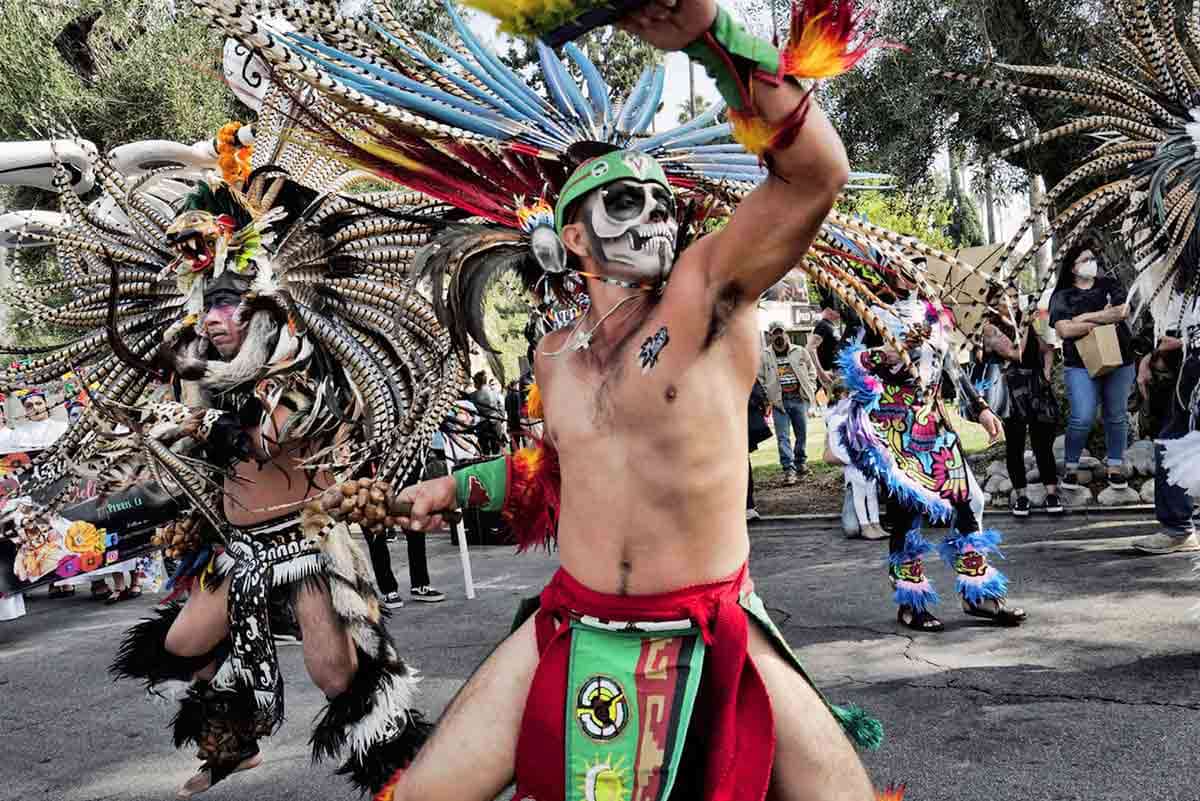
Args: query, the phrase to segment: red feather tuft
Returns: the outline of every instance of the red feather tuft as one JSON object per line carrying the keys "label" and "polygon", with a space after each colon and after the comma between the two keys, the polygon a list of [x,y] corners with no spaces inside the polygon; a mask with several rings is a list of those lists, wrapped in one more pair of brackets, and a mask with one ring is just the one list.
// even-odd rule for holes
{"label": "red feather tuft", "polygon": [[905,784],[902,783],[897,785],[893,784],[889,784],[884,790],[877,794],[877,801],[903,801],[906,788]]}
{"label": "red feather tuft", "polygon": [[880,47],[902,48],[902,46],[865,36],[860,29],[866,14],[856,10],[851,0],[798,0],[793,6],[790,40],[782,54],[782,73],[798,78],[807,79],[819,79],[835,77],[849,71],[871,50]]}
{"label": "red feather tuft", "polygon": [[506,499],[502,515],[513,531],[519,553],[534,547],[543,545],[548,549],[556,538],[560,504],[561,480],[557,452],[540,440],[536,445],[516,451],[508,460],[508,475]]}
{"label": "red feather tuft", "polygon": [[377,793],[373,797],[372,801],[393,801],[396,788],[406,769],[401,768],[396,770],[391,777]]}

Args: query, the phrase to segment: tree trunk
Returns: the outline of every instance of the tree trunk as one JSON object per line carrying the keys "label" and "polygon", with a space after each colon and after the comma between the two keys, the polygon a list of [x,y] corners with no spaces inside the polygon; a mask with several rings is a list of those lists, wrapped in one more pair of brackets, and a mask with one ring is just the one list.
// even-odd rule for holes
{"label": "tree trunk", "polygon": [[694,119],[696,116],[695,98],[694,61],[689,60],[688,79],[689,103],[689,112],[690,118]]}
{"label": "tree trunk", "polygon": [[[12,340],[9,329],[11,317],[10,307],[4,301],[0,299],[0,347],[11,344]],[[0,248],[0,286],[12,287],[12,273],[10,253],[8,249]]]}
{"label": "tree trunk", "polygon": [[[1052,257],[1049,243],[1039,250],[1035,258],[1036,280],[1039,287],[1043,284],[1052,266]],[[1031,213],[1043,202],[1045,195],[1045,186],[1043,177],[1035,174],[1029,182],[1029,200]],[[1045,235],[1049,225],[1048,216],[1043,212],[1034,217],[1032,233],[1035,242]]]}
{"label": "tree trunk", "polygon": [[989,244],[997,242],[999,238],[999,233],[997,230],[995,207],[995,199],[993,187],[992,174],[990,168],[985,167],[984,182],[986,210],[987,238]]}
{"label": "tree trunk", "polygon": [[960,202],[963,194],[963,185],[961,173],[961,155],[956,149],[952,148],[949,151],[949,177],[952,192],[956,198],[956,202]]}

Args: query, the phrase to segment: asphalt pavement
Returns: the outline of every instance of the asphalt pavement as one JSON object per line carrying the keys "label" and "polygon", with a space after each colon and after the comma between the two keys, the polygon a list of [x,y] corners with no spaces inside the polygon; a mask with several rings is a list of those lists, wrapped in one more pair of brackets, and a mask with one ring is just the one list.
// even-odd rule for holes
{"label": "asphalt pavement", "polygon": [[[1013,602],[1026,607],[1031,619],[1020,630],[997,629],[955,610],[950,570],[932,563],[928,571],[949,602],[941,610],[948,629],[938,636],[914,633],[896,625],[884,574],[885,543],[843,539],[838,522],[766,521],[753,525],[751,567],[759,592],[813,676],[832,699],[862,705],[884,721],[888,741],[863,759],[876,782],[906,781],[909,801],[1200,801],[1200,783],[1193,777],[1200,726],[1200,687],[1197,683],[1200,585],[1192,575],[1192,556],[1140,557],[1128,549],[1128,538],[1155,530],[1146,516],[1080,515],[1055,520],[991,515],[988,522],[1006,531],[1005,555]],[[166,730],[174,705],[148,701],[139,684],[110,680],[106,670],[123,630],[150,611],[154,596],[109,607],[81,599],[49,601],[40,591],[23,619],[0,624],[0,801],[159,801],[171,798],[195,767],[191,753],[173,750]],[[449,594],[445,604],[411,604],[393,614],[390,625],[403,653],[424,675],[422,707],[436,714],[508,629],[519,599],[536,593],[556,563],[544,554],[516,556],[507,548],[475,548],[471,557],[479,597],[465,599],[457,551],[442,538],[429,543],[433,583]],[[311,766],[306,738],[323,699],[304,674],[300,647],[279,649],[287,686],[287,722],[264,746],[264,766],[226,781],[202,797],[208,801],[356,799],[358,795],[326,765]],[[405,573],[403,544],[392,552],[399,577]]]}

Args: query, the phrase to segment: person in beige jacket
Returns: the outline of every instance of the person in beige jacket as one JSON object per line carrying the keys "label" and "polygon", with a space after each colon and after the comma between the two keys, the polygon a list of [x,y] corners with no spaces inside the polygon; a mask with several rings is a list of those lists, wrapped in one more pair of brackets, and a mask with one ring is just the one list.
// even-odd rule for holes
{"label": "person in beige jacket", "polygon": [[806,447],[808,411],[815,398],[816,387],[815,368],[807,351],[791,342],[782,323],[774,321],[768,331],[768,345],[762,353],[759,376],[770,404],[781,464],[787,484],[795,484],[799,476],[808,474]]}

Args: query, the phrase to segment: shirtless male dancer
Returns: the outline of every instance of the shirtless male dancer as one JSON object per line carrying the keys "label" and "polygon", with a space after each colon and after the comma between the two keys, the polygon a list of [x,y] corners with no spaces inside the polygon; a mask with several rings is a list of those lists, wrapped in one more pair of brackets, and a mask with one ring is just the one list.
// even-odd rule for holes
{"label": "shirtless male dancer", "polygon": [[[640,696],[656,646],[649,639],[628,682],[597,676],[570,698],[546,696],[565,687],[548,663],[566,667],[565,642],[582,636],[579,624],[625,621],[624,630],[638,629],[637,621],[684,617],[700,628],[709,649],[690,738],[701,730],[710,738],[699,768],[678,770],[675,797],[865,801],[873,797],[871,782],[839,724],[781,644],[736,606],[758,602],[745,571],[750,546],[744,517],[747,405],[761,350],[755,319],[756,300],[801,260],[849,174],[842,141],[814,102],[792,142],[769,153],[772,175],[745,199],[724,229],[699,240],[676,260],[610,260],[590,216],[600,203],[619,217],[622,193],[638,208],[645,189],[652,224],[675,226],[674,203],[662,177],[606,184],[572,199],[572,184],[616,167],[611,155],[600,171],[584,163],[559,199],[560,236],[590,294],[590,308],[576,327],[545,336],[536,350],[535,373],[543,401],[547,447],[557,450],[561,473],[561,509],[557,530],[562,569],[541,597],[541,611],[500,644],[452,701],[430,739],[395,789],[395,801],[490,801],[516,778],[516,799],[618,798],[635,785],[634,798],[666,797],[666,777],[680,761],[662,753],[664,740],[641,730],[624,766],[602,753],[631,716],[648,728],[657,723],[654,702],[629,710],[635,682]],[[663,50],[681,50],[711,32],[722,46],[734,24],[713,0],[658,0],[624,19],[620,27]],[[455,476],[410,486],[400,496],[413,504],[408,526],[419,531],[438,526],[443,512],[462,505]],[[753,70],[752,92],[759,114],[772,124],[784,121],[805,101],[805,91],[794,82],[765,80]],[[578,705],[564,731],[562,703]],[[563,772],[563,738],[568,739],[567,776]],[[645,155],[624,156],[638,170]],[[570,657],[588,669],[582,653]]]}

